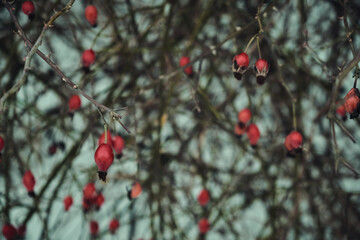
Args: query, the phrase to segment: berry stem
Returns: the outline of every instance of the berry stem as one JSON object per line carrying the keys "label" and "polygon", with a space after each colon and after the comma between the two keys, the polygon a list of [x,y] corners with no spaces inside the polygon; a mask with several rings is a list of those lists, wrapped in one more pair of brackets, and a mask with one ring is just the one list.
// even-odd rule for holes
{"label": "berry stem", "polygon": [[261,1],[261,5],[259,4],[258,6],[256,18],[258,22],[259,28],[259,32],[260,34],[264,32],[260,17],[260,11],[262,3]]}
{"label": "berry stem", "polygon": [[295,131],[297,131],[297,127],[296,114],[296,107],[295,105],[296,99],[292,99],[292,106],[293,122],[293,126]]}
{"label": "berry stem", "polygon": [[104,124],[105,138],[104,143],[107,144],[107,123]]}
{"label": "berry stem", "polygon": [[259,59],[263,58],[261,56],[261,53],[259,41],[259,36],[256,37],[257,42],[257,46],[259,58]]}
{"label": "berry stem", "polygon": [[258,35],[258,33],[256,34],[251,38],[246,47],[244,51],[245,54],[247,50],[251,44]]}

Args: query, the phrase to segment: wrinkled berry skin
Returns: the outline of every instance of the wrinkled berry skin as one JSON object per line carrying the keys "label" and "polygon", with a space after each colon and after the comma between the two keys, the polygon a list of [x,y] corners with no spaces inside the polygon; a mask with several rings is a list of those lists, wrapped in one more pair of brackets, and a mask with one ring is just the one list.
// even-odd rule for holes
{"label": "wrinkled berry skin", "polygon": [[232,69],[234,76],[237,80],[241,80],[242,79],[242,75],[247,71],[249,64],[249,58],[247,54],[243,52],[235,56],[233,59]]}
{"label": "wrinkled berry skin", "polygon": [[265,80],[266,77],[269,71],[269,66],[266,60],[262,59],[258,59],[255,65],[255,69],[257,81],[257,83],[261,85],[264,84]]}
{"label": "wrinkled berry skin", "polygon": [[350,115],[350,119],[353,119],[359,116],[360,110],[360,93],[358,89],[356,88],[352,88],[347,94],[345,97],[344,102],[344,106],[346,110]]}

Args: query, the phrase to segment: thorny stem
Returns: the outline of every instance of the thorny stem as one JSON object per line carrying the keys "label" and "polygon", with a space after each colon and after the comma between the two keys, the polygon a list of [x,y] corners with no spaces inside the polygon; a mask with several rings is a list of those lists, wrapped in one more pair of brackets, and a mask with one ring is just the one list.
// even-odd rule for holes
{"label": "thorny stem", "polygon": [[[33,45],[24,32],[15,15],[14,14],[10,5],[6,0],[1,0],[7,9],[18,31],[18,34],[22,37],[24,41],[26,46],[30,47],[35,52],[51,67],[64,82],[83,96],[87,99],[94,105],[99,108],[110,113],[111,117],[118,122],[129,134],[130,132],[124,125],[120,120],[122,116],[115,112],[110,108],[98,102],[87,94],[68,78],[52,60],[37,48],[32,48],[37,45]],[[0,100],[0,112],[2,112],[4,108],[4,103],[7,98],[12,94],[16,93],[24,83],[26,76],[23,81],[23,76],[18,83],[14,85],[12,89],[9,90]],[[42,33],[49,28],[56,19],[63,14],[68,12],[72,5],[75,0],[71,0],[64,9],[55,13],[45,25]],[[40,39],[41,33],[38,39],[40,42],[37,41],[35,44],[37,43],[41,44],[41,39],[42,41],[43,35]],[[27,59],[30,55],[31,50],[27,56]],[[26,75],[26,66],[24,69]],[[9,94],[7,97],[7,93]]]}

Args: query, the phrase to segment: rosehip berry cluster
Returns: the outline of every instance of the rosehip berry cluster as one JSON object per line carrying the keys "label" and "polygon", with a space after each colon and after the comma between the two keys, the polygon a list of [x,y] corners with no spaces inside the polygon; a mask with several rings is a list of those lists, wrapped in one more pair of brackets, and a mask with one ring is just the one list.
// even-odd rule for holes
{"label": "rosehip berry cluster", "polygon": [[250,145],[255,148],[260,137],[260,131],[257,126],[256,124],[251,124],[247,125],[248,123],[251,119],[252,115],[251,111],[247,108],[245,108],[238,113],[238,122],[235,126],[235,130],[234,131],[236,136],[240,138],[242,134],[246,133],[250,143]]}
{"label": "rosehip berry cluster", "polygon": [[24,239],[26,232],[26,226],[24,225],[20,225],[17,230],[13,225],[9,224],[5,224],[2,229],[2,233],[6,240]]}
{"label": "rosehip berry cluster", "polygon": [[[234,76],[237,80],[241,80],[243,75],[249,68],[249,59],[248,55],[244,52],[242,52],[234,57],[233,60],[232,69]],[[269,71],[269,65],[266,60],[262,59],[258,59],[256,63],[255,64],[255,72],[257,80],[257,83],[261,85],[264,84],[267,75]]]}
{"label": "rosehip berry cluster", "polygon": [[88,183],[83,189],[83,199],[82,201],[83,211],[86,213],[92,209],[95,208],[96,210],[100,210],[101,207],[105,201],[105,199],[102,193],[96,191],[95,184],[93,183]]}
{"label": "rosehip berry cluster", "polygon": [[298,132],[297,131],[293,131],[288,135],[286,136],[284,144],[289,156],[294,156],[296,153],[301,152],[302,148],[303,139],[302,135]]}

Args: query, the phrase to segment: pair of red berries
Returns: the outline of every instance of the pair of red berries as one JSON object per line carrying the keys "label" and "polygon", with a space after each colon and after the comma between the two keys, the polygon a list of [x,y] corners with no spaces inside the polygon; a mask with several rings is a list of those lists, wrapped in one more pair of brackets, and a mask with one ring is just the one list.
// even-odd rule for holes
{"label": "pair of red berries", "polygon": [[248,123],[251,119],[252,115],[251,111],[247,108],[245,108],[238,113],[238,122],[235,127],[235,134],[239,137],[241,137],[245,132],[247,135],[251,146],[254,147],[256,146],[258,141],[260,138],[260,131],[256,124],[251,124],[247,125]]}
{"label": "pair of red berries", "polygon": [[97,192],[94,183],[89,183],[83,187],[83,198],[82,203],[83,209],[85,213],[92,209],[93,207],[97,210],[100,210],[101,207],[105,201],[104,195],[100,192]]}
{"label": "pair of red berries", "polygon": [[26,171],[24,175],[22,180],[24,185],[28,192],[28,195],[31,197],[35,197],[34,188],[36,183],[35,178],[31,171],[29,170],[27,171]]}
{"label": "pair of red berries", "polygon": [[107,138],[105,142],[105,133],[103,133],[100,137],[98,141],[98,147],[94,154],[95,161],[98,167],[98,171],[99,179],[105,182],[106,182],[106,177],[108,168],[112,165],[114,158],[113,149],[114,149],[116,153],[116,157],[119,158],[122,156],[122,152],[125,144],[123,139],[119,136],[116,136],[112,139],[110,131],[107,131]]}
{"label": "pair of red berries", "polygon": [[[111,234],[115,234],[120,225],[119,221],[116,219],[112,219],[109,224],[109,230]],[[99,230],[99,225],[97,221],[92,220],[91,222],[90,220],[90,232],[92,236],[96,236],[98,234]]]}
{"label": "pair of red berries", "polygon": [[[183,67],[190,63],[190,58],[186,56],[182,56],[184,57],[181,57],[179,63],[180,67]],[[185,68],[184,71],[189,77],[193,76],[193,71],[192,66],[189,66]]]}
{"label": "pair of red berries", "polygon": [[[233,59],[232,69],[234,76],[237,80],[241,80],[243,75],[248,69],[249,63],[249,59],[248,55],[244,52],[235,56]],[[264,84],[267,75],[269,71],[269,65],[266,60],[262,59],[258,59],[256,63],[255,64],[255,71],[257,82],[257,83],[261,85]]]}
{"label": "pair of red berries", "polygon": [[350,117],[350,119],[353,119],[359,116],[360,112],[360,93],[358,89],[356,88],[352,88],[347,94],[344,99],[344,103],[341,105],[337,107],[336,112],[343,120],[346,120],[346,113],[349,113]]}
{"label": "pair of red berries", "polygon": [[32,1],[26,1],[24,2],[23,2],[22,6],[22,10],[24,14],[25,14],[30,18],[28,19],[33,19],[34,17],[34,15],[35,7]]}
{"label": "pair of red berries", "polygon": [[19,226],[17,230],[13,225],[9,224],[5,224],[2,229],[2,233],[4,237],[8,240],[23,239],[25,236],[26,230],[26,226],[24,225]]}

